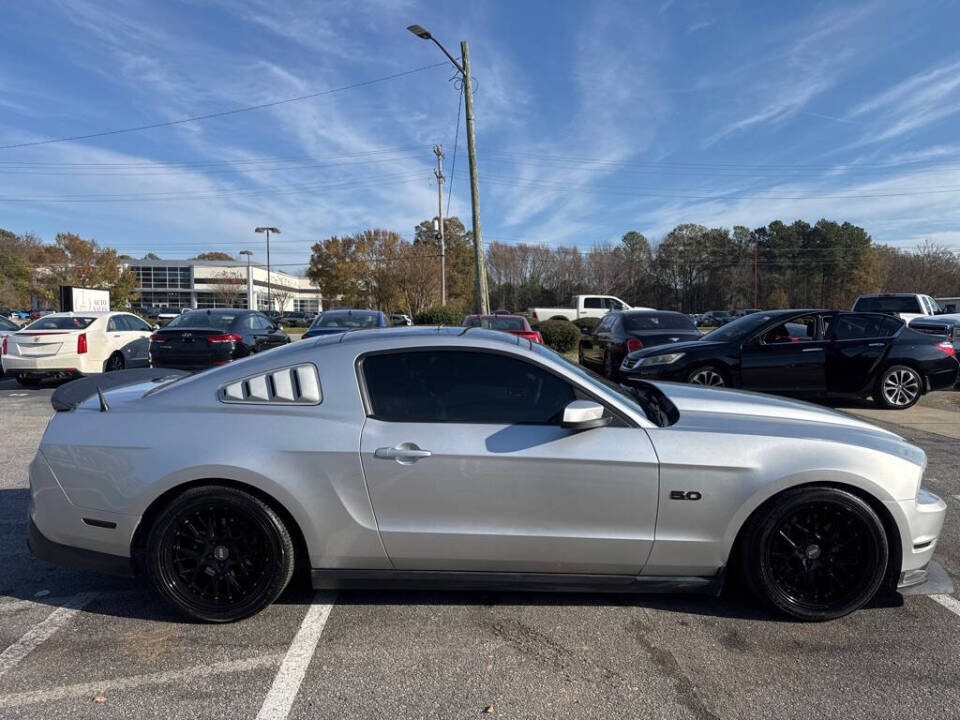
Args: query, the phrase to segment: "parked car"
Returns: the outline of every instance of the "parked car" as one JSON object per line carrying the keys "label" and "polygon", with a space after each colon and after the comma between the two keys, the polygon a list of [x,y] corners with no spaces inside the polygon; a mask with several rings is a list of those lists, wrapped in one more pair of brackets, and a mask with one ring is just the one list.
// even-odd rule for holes
{"label": "parked car", "polygon": [[[611,310],[622,310],[631,309],[628,304],[616,297],[607,295],[573,295],[569,307],[536,307],[528,309],[528,313],[534,322],[541,322],[552,319],[566,319],[571,321],[586,317],[601,317]],[[641,309],[652,309],[650,308],[637,308]]]}
{"label": "parked car", "polygon": [[316,315],[316,313],[312,313],[295,311],[284,314],[282,318],[282,324],[294,327],[309,327]]}
{"label": "parked car", "polygon": [[520,315],[504,314],[495,314],[491,315],[469,315],[464,319],[463,327],[479,327],[504,332],[521,337],[536,343],[542,343],[543,339],[540,333],[532,328],[526,318]]}
{"label": "parked car", "polygon": [[850,309],[854,312],[878,312],[892,315],[906,322],[918,317],[936,315],[943,312],[937,302],[929,295],[906,293],[888,293],[884,294],[871,294],[859,296]]}
{"label": "parked car", "polygon": [[54,311],[50,309],[34,309],[29,314],[28,319],[35,320],[44,317],[44,316],[52,314]]}
{"label": "parked car", "polygon": [[309,569],[314,587],[429,583],[433,586],[719,592],[723,583],[739,577],[769,607],[802,620],[827,620],[855,611],[877,595],[912,586],[923,593],[947,504],[921,487],[927,458],[922,450],[890,432],[845,414],[780,398],[672,384],[622,388],[599,379],[544,347],[499,332],[430,327],[377,329],[297,343],[240,363],[160,384],[151,379],[75,400],[51,419],[30,468],[29,548],[41,559],[147,578],[174,608],[201,621],[228,622],[255,614],[280,596],[296,568]]}
{"label": "parked car", "polygon": [[5,373],[2,367],[2,355],[6,354],[6,350],[7,336],[20,330],[20,326],[5,317],[0,317],[0,352],[0,377],[4,377]]}
{"label": "parked car", "polygon": [[955,352],[955,357],[960,358],[960,313],[926,316],[913,319],[908,323],[910,328],[924,334],[941,336],[953,345]]}
{"label": "parked car", "polygon": [[619,370],[626,381],[649,379],[668,380],[803,396],[837,395],[872,398],[881,408],[904,409],[914,405],[925,392],[954,387],[960,368],[953,345],[942,337],[927,335],[908,328],[903,322],[885,314],[793,309],[758,313],[740,318],[704,336],[701,340],[663,348],[646,349],[627,354]]}
{"label": "parked car", "polygon": [[614,379],[618,377],[620,364],[627,353],[644,348],[699,339],[701,333],[687,316],[679,312],[665,311],[631,311],[615,311],[607,314],[591,332],[583,335],[579,343],[578,356],[580,364],[600,371],[606,378]]}
{"label": "parked car", "polygon": [[259,312],[240,309],[206,309],[182,313],[150,337],[150,362],[153,367],[195,370],[226,364],[254,353],[269,350],[291,342],[289,336],[275,323]]}
{"label": "parked car", "polygon": [[48,314],[2,339],[0,350],[0,361],[5,372],[16,376],[18,382],[25,387],[38,386],[44,378],[93,374],[131,367],[140,367],[148,365],[148,345],[152,327],[136,315],[119,312],[69,312]]}
{"label": "parked car", "polygon": [[760,309],[750,308],[746,309],[739,309],[735,311],[732,315],[736,318],[743,317],[743,316],[762,311]]}
{"label": "parked car", "polygon": [[305,339],[322,335],[341,333],[353,330],[361,330],[388,327],[388,322],[385,314],[381,311],[358,309],[337,309],[322,312],[316,317],[301,339]]}
{"label": "parked car", "polygon": [[723,310],[712,310],[704,313],[701,322],[701,326],[706,327],[720,327],[727,324],[736,318],[729,311]]}
{"label": "parked car", "polygon": [[408,314],[400,311],[398,311],[391,314],[389,319],[391,326],[409,326],[413,325],[412,317]]}

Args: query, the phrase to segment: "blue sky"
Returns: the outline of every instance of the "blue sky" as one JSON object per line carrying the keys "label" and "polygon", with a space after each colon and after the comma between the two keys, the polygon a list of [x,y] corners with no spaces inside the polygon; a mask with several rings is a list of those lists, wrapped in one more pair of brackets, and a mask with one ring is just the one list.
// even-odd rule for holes
{"label": "blue sky", "polygon": [[[588,2],[431,2],[364,0],[299,3],[281,0],[54,2],[6,3],[0,11],[0,146],[163,122],[278,100],[382,77],[444,60],[436,47],[407,33],[406,24],[421,23],[456,54],[460,39],[470,39],[474,75],[484,240],[591,246],[636,229],[657,240],[679,222],[757,227],[772,220],[845,219],[865,226],[877,241],[910,247],[927,238],[960,250],[960,51],[956,38],[960,7],[957,3]],[[149,250],[169,259],[204,251],[252,249],[263,262],[262,235],[252,234],[255,225],[280,226],[272,260],[296,270],[316,240],[373,226],[395,229],[410,238],[414,224],[437,213],[431,144],[443,143],[453,184],[451,213],[469,219],[465,135],[460,132],[455,171],[451,171],[459,97],[451,67],[436,67],[393,80],[246,113],[134,133],[0,150],[0,226],[52,239],[57,231],[73,231],[138,257]]]}

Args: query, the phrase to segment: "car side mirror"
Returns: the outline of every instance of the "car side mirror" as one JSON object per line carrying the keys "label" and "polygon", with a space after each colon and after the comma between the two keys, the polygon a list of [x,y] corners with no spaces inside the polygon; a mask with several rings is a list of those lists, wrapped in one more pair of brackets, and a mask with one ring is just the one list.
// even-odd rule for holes
{"label": "car side mirror", "polygon": [[159,325],[157,324],[153,324],[150,326],[152,331],[155,331],[159,329]]}
{"label": "car side mirror", "polygon": [[599,403],[589,400],[575,400],[564,408],[561,425],[563,428],[578,431],[586,430],[606,426],[612,422],[612,418],[604,415],[604,407]]}

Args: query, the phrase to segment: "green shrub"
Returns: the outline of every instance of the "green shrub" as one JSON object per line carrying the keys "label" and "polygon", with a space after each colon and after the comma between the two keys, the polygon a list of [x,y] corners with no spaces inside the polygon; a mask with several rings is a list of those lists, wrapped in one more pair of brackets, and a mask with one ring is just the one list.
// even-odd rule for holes
{"label": "green shrub", "polygon": [[596,317],[584,317],[574,320],[573,322],[578,328],[590,330],[591,332],[600,322],[602,318]]}
{"label": "green shrub", "polygon": [[462,325],[466,314],[462,308],[452,305],[438,305],[425,308],[414,316],[414,323],[418,325],[437,325],[458,326]]}
{"label": "green shrub", "polygon": [[563,353],[568,352],[576,347],[581,336],[581,331],[575,324],[567,320],[548,320],[539,324],[536,329],[540,331],[545,345],[558,352]]}

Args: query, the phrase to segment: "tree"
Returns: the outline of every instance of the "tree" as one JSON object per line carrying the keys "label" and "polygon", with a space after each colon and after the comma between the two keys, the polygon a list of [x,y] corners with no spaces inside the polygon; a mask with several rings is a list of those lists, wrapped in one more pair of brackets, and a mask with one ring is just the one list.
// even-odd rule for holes
{"label": "tree", "polygon": [[36,273],[36,281],[33,289],[37,296],[51,305],[58,296],[60,285],[111,290],[111,307],[125,308],[138,298],[135,289],[137,284],[132,272],[122,269],[115,249],[100,247],[94,240],[86,240],[73,233],[58,233],[53,246],[40,246],[35,250],[37,263],[43,270]]}
{"label": "tree", "polygon": [[293,291],[289,288],[285,286],[277,286],[275,287],[271,287],[271,296],[274,307],[270,310],[275,310],[282,313],[287,311],[287,304],[293,295]]}
{"label": "tree", "polygon": [[[472,232],[467,230],[457,216],[444,218],[444,238],[445,242],[447,303],[467,307],[474,307],[475,268]],[[424,220],[415,227],[413,243],[424,257],[422,261],[434,263],[440,268],[440,250],[439,239],[433,231],[433,220]]]}
{"label": "tree", "polygon": [[242,296],[242,292],[241,287],[245,285],[245,281],[241,277],[237,271],[227,270],[218,272],[214,276],[214,283],[210,286],[214,296],[215,305],[218,307],[235,307]]}
{"label": "tree", "polygon": [[207,252],[201,253],[190,259],[194,260],[209,261],[235,261],[235,258],[226,252],[218,251]]}
{"label": "tree", "polygon": [[0,305],[9,307],[24,308],[29,307],[30,287],[32,272],[30,264],[25,252],[24,241],[21,237],[7,230],[0,229]]}
{"label": "tree", "polygon": [[154,253],[152,252],[148,252],[144,257],[144,259],[155,260],[160,260],[161,258]]}

